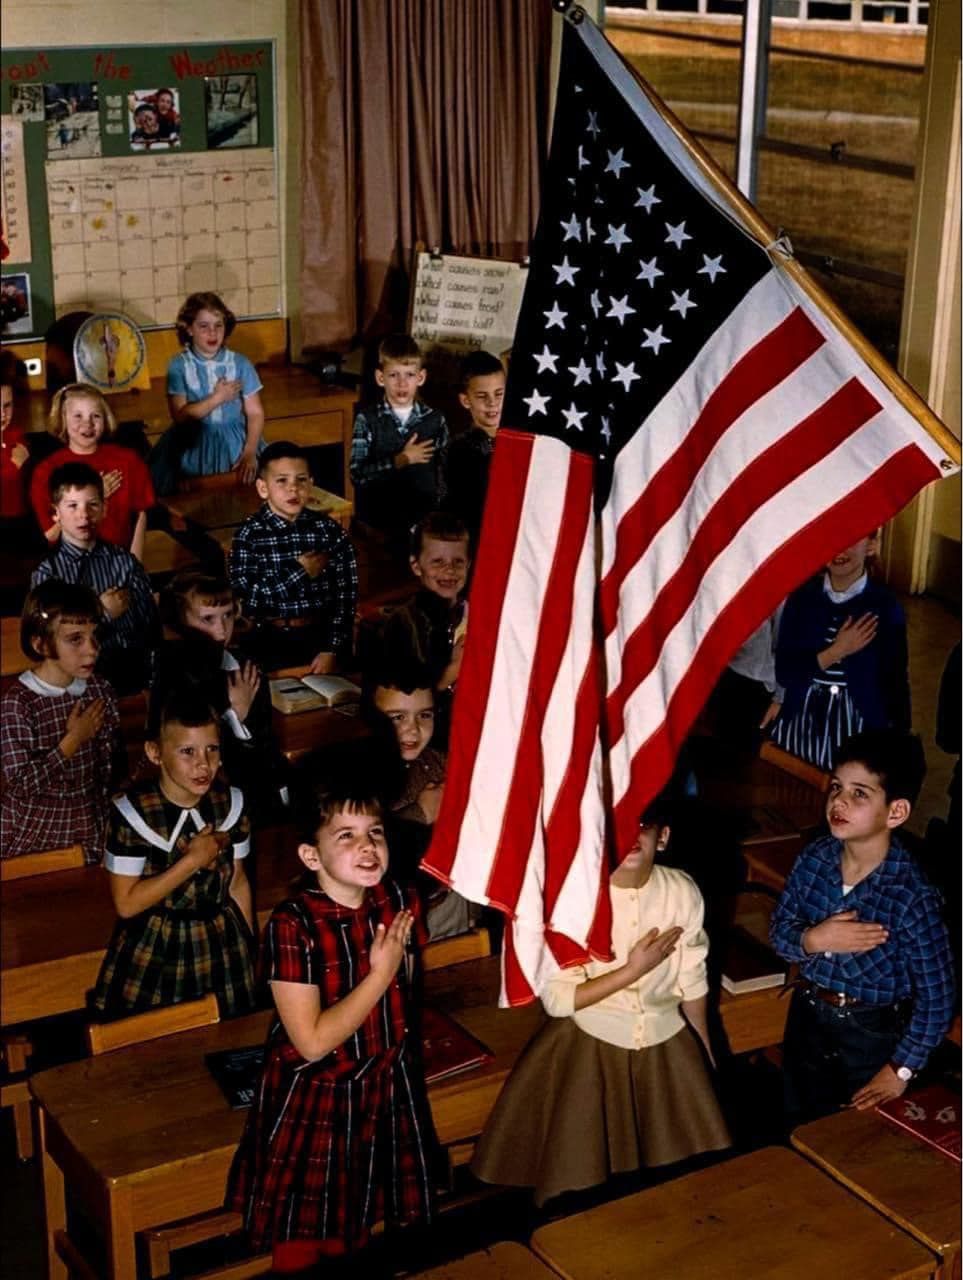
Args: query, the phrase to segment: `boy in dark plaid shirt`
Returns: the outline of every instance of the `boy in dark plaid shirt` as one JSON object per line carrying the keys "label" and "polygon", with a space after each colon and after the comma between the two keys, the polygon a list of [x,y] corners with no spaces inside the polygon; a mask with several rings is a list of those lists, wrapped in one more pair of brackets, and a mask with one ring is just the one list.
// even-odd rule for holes
{"label": "boy in dark plaid shirt", "polygon": [[329,674],[350,655],[358,586],[355,552],[346,534],[332,518],[306,507],[312,481],[305,451],[288,442],[274,442],[259,456],[256,488],[265,505],[241,524],[232,543],[229,564],[231,581],[256,627],[249,646],[256,661],[267,671],[309,664],[313,674]]}
{"label": "boy in dark plaid shirt", "polygon": [[919,738],[894,730],[873,730],[854,735],[840,747],[825,808],[831,835],[809,845],[797,859],[771,921],[770,940],[782,958],[800,965],[801,981],[792,998],[783,1044],[788,1110],[794,1124],[850,1105],[863,1110],[901,1095],[948,1030],[953,1015],[954,983],[948,936],[940,914],[940,898],[894,833],[908,819],[926,770]]}

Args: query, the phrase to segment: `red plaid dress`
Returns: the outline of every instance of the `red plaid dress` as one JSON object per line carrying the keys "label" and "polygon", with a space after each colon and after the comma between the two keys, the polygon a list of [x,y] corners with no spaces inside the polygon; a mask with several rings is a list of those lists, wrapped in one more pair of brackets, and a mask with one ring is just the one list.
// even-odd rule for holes
{"label": "red plaid dress", "polygon": [[[382,1219],[395,1223],[431,1219],[435,1142],[423,1077],[412,1062],[406,1035],[410,994],[405,964],[358,1030],[325,1058],[308,1064],[295,1049],[278,1019],[269,1032],[260,1087],[229,1177],[227,1205],[243,1214],[252,1245],[258,1249],[291,1240],[339,1241],[346,1252],[364,1245],[371,1225]],[[276,907],[265,931],[263,958],[265,979],[318,985],[323,1009],[344,998],[369,971],[368,954],[378,923],[388,924],[405,906],[414,913],[420,938],[424,934],[414,893],[387,879],[367,893],[363,905],[355,910],[335,903],[319,889],[308,889]]]}
{"label": "red plaid dress", "polygon": [[[0,758],[3,786],[0,828],[0,856],[7,857],[82,844],[87,862],[100,862],[104,851],[113,752],[119,731],[119,717],[115,695],[110,685],[98,676],[75,680],[63,690],[49,685],[28,670],[5,690],[0,701]],[[103,698],[105,713],[102,728],[67,759],[59,748],[69,715],[78,702],[85,704]]]}

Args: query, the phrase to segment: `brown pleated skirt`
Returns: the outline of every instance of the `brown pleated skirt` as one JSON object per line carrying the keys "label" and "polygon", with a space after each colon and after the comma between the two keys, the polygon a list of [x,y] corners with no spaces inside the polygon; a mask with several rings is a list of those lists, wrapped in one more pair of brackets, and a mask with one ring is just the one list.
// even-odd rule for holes
{"label": "brown pleated skirt", "polygon": [[619,1048],[584,1033],[571,1018],[551,1019],[526,1048],[501,1093],[476,1148],[471,1171],[486,1183],[533,1188],[537,1206],[563,1192],[597,1186],[613,1175],[671,1163],[699,1153],[729,1147],[731,1140],[714,1091],[702,1046],[687,1025],[664,1043],[637,1050]]}

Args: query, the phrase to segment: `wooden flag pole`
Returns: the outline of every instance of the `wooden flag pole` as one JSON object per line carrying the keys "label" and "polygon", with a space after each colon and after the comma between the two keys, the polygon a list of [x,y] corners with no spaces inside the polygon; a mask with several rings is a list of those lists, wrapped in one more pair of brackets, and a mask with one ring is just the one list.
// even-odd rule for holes
{"label": "wooden flag pole", "polygon": [[[914,416],[947,456],[939,465],[948,473],[961,465],[961,444],[919,394],[886,360],[795,258],[769,249],[773,262],[786,271],[846,338],[907,412]],[[689,132],[685,126],[624,57],[608,42],[652,106],[671,128],[708,180],[718,189],[763,247],[769,248],[778,242],[778,236],[706,150]],[[564,0],[553,0],[553,7],[575,26],[591,20],[580,6],[567,4]]]}

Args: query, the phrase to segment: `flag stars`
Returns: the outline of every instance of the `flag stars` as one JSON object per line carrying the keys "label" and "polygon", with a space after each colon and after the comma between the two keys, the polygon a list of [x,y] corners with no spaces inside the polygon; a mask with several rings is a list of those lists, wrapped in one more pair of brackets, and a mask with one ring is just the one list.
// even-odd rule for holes
{"label": "flag stars", "polygon": [[598,123],[598,113],[590,110],[587,112],[588,122],[585,130],[590,133],[594,139],[600,131]]}
{"label": "flag stars", "polygon": [[579,170],[589,165],[591,162],[588,157],[585,156],[583,147],[580,143],[577,150],[577,161]]}
{"label": "flag stars", "polygon": [[595,368],[600,378],[604,378],[607,371],[607,367],[605,363],[603,351],[599,351],[596,355],[595,360]]}
{"label": "flag stars", "polygon": [[718,274],[726,274],[726,269],[721,265],[722,259],[722,254],[712,258],[703,254],[703,267],[698,270],[696,274],[708,276],[711,283],[714,283]]}
{"label": "flag stars", "polygon": [[547,344],[543,344],[543,349],[541,353],[533,353],[533,357],[536,361],[538,365],[537,373],[541,373],[547,372],[557,373],[557,365],[558,355],[549,351]]}
{"label": "flag stars", "polygon": [[595,317],[598,317],[602,304],[597,290],[593,289],[589,300]]}
{"label": "flag stars", "polygon": [[629,391],[632,383],[642,377],[635,372],[635,366],[634,362],[624,365],[616,361],[615,364],[617,373],[613,376],[612,381],[619,383],[624,387],[625,391]]}
{"label": "flag stars", "polygon": [[560,224],[564,234],[563,242],[572,239],[581,242],[581,224],[573,213],[572,217],[567,221],[563,220]]}
{"label": "flag stars", "polygon": [[635,207],[642,207],[648,214],[652,213],[653,206],[663,202],[655,194],[654,184],[645,189],[637,188],[638,198],[635,203]]}
{"label": "flag stars", "polygon": [[620,253],[623,246],[631,243],[631,239],[625,232],[625,223],[615,228],[609,223],[607,227],[609,233],[604,243],[615,248],[616,252]]}
{"label": "flag stars", "polygon": [[564,330],[565,326],[564,322],[567,316],[567,312],[561,311],[556,300],[550,310],[543,312],[547,322],[546,327],[549,328],[558,327]]}
{"label": "flag stars", "polygon": [[653,257],[648,262],[640,261],[640,270],[636,279],[644,281],[653,289],[656,279],[664,275],[657,265],[657,258]]}
{"label": "flag stars", "polygon": [[528,417],[540,414],[547,416],[547,407],[552,397],[541,395],[536,389],[532,392],[531,396],[522,398],[524,403],[528,406]]}
{"label": "flag stars", "polygon": [[612,432],[611,431],[609,416],[601,415],[601,427],[600,434],[607,444],[611,441]]}
{"label": "flag stars", "polygon": [[669,309],[670,312],[677,312],[684,320],[688,311],[697,307],[697,304],[691,300],[689,290],[686,290],[681,294],[671,291],[674,301],[672,305]]}
{"label": "flag stars", "polygon": [[685,221],[675,225],[665,223],[667,233],[665,242],[673,244],[676,248],[681,249],[684,242],[693,238],[685,232]]}
{"label": "flag stars", "polygon": [[624,326],[624,322],[627,316],[631,314],[635,314],[635,309],[628,304],[627,295],[619,299],[610,296],[610,310],[605,314],[609,317],[618,319],[620,326]]}
{"label": "flag stars", "polygon": [[571,265],[566,254],[561,264],[553,264],[553,269],[556,273],[557,277],[556,284],[560,285],[563,283],[575,286],[575,276],[581,268]]}
{"label": "flag stars", "polygon": [[562,413],[566,421],[564,425],[566,430],[573,429],[581,432],[583,430],[582,425],[582,420],[587,416],[587,412],[581,412],[577,410],[573,401],[567,409],[563,409]]}
{"label": "flag stars", "polygon": [[591,218],[587,217],[585,222],[586,232],[586,240],[588,244],[594,239],[597,234],[592,223]]}
{"label": "flag stars", "polygon": [[663,335],[663,326],[659,325],[656,329],[652,330],[642,327],[646,335],[646,339],[642,344],[642,349],[651,349],[657,356],[662,345],[670,344],[671,340]]}
{"label": "flag stars", "polygon": [[630,163],[624,159],[624,149],[620,148],[617,152],[607,152],[608,160],[604,172],[608,173],[612,172],[617,179],[620,177],[621,171],[630,167]]}
{"label": "flag stars", "polygon": [[568,371],[574,376],[574,384],[576,387],[582,384],[591,384],[591,368],[585,361],[583,356],[579,361],[578,365],[568,367]]}

